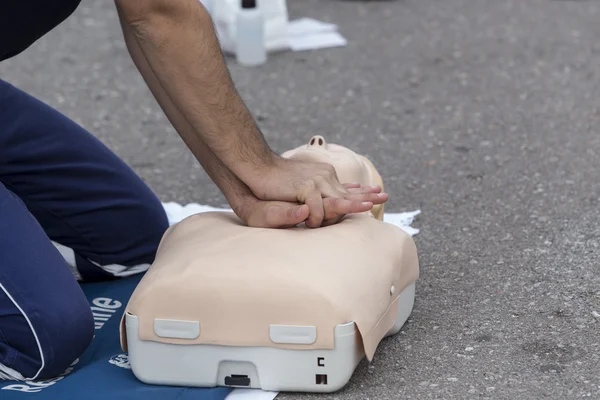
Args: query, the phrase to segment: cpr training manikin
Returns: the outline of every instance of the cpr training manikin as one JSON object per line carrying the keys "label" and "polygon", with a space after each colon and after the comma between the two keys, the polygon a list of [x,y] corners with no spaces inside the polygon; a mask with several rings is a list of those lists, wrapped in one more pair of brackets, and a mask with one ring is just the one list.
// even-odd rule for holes
{"label": "cpr training manikin", "polygon": [[[302,225],[286,229],[249,228],[232,212],[207,212],[193,215],[170,227],[162,239],[154,262],[135,290],[127,306],[121,325],[121,343],[137,379],[150,384],[205,387],[225,386],[255,388],[278,391],[329,392],[338,390],[347,384],[357,365],[365,356],[370,361],[382,339],[398,332],[412,311],[416,281],[419,275],[417,250],[413,239],[399,227],[383,222],[384,205],[376,205],[370,212],[348,215],[338,224],[311,230]],[[314,136],[307,144],[282,154],[287,158],[331,163],[341,182],[359,183],[364,186],[384,186],[379,173],[368,159],[343,146],[329,143],[321,136]]]}

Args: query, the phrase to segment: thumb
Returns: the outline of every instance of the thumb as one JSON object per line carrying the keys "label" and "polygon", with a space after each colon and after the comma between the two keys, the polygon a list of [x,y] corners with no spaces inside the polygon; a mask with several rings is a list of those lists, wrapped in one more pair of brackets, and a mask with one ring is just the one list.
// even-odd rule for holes
{"label": "thumb", "polygon": [[249,214],[247,222],[249,226],[267,228],[285,228],[292,227],[306,220],[309,214],[309,209],[307,205],[300,205],[293,203],[272,201],[270,202],[258,202],[253,211]]}

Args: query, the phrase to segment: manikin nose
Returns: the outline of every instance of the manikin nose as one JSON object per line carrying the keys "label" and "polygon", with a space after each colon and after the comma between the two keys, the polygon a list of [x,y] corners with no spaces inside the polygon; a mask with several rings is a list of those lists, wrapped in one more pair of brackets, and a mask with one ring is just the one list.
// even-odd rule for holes
{"label": "manikin nose", "polygon": [[314,135],[310,140],[308,146],[311,147],[320,147],[325,148],[327,144],[323,136],[319,135]]}

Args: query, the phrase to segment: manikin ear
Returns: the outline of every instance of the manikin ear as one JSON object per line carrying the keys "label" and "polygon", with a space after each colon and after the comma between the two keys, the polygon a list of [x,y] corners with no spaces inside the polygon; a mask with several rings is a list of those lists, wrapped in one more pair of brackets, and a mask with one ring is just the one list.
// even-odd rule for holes
{"label": "manikin ear", "polygon": [[[383,193],[384,191],[384,187],[382,178],[375,167],[371,161],[364,156],[360,155],[359,156],[364,163],[368,172],[368,184],[371,186],[380,186]],[[383,221],[384,213],[384,204],[374,205],[371,211],[374,216],[377,220]]]}

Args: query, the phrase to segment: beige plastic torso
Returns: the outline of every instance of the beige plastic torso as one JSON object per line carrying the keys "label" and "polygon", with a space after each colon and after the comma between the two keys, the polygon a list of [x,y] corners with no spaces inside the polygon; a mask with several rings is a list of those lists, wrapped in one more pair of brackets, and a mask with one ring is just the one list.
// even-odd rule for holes
{"label": "beige plastic torso", "polygon": [[[192,216],[171,227],[162,240],[154,263],[135,290],[126,311],[140,318],[140,339],[179,344],[208,344],[242,346],[265,346],[296,349],[334,349],[334,326],[354,320],[360,332],[367,356],[371,359],[379,342],[393,325],[397,305],[394,301],[400,292],[418,278],[419,271],[416,247],[411,237],[397,227],[380,221],[367,214],[349,215],[339,224],[317,229],[308,229],[303,226],[283,230],[246,227],[233,213],[210,212]],[[317,340],[311,345],[289,345],[273,343],[268,335],[270,324],[317,326]],[[194,340],[161,338],[154,333],[153,323],[155,318],[200,321],[200,336]],[[126,347],[125,332],[122,332],[122,345]],[[396,290],[391,294],[392,285]]]}

